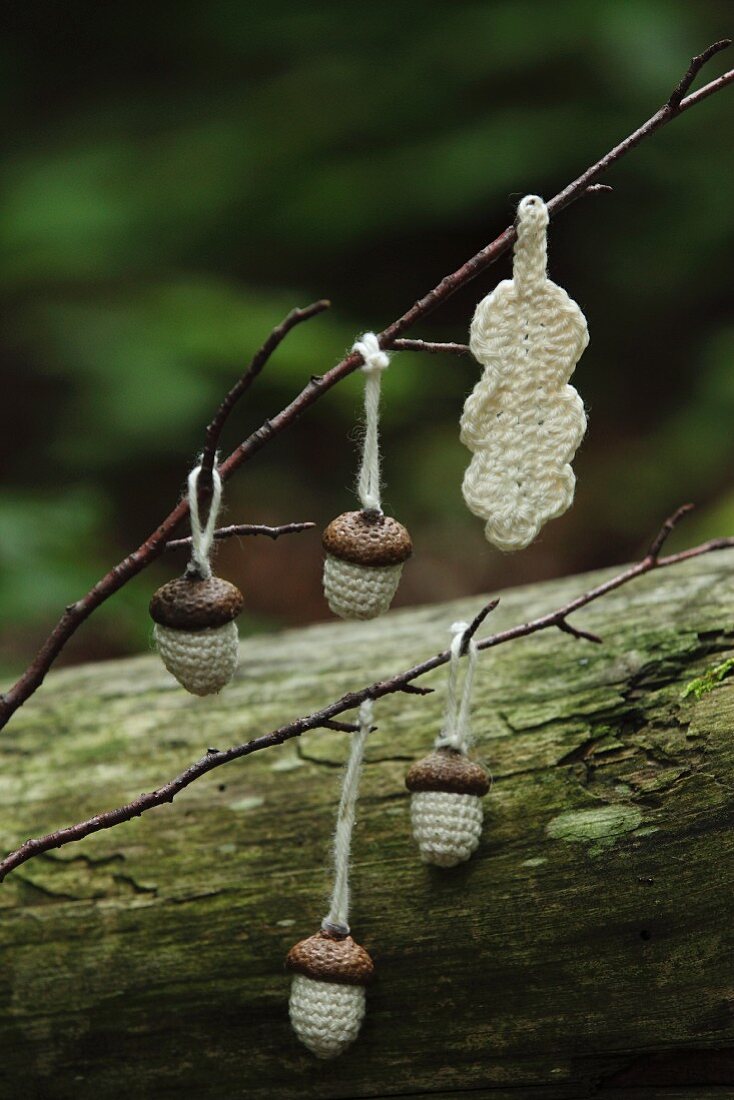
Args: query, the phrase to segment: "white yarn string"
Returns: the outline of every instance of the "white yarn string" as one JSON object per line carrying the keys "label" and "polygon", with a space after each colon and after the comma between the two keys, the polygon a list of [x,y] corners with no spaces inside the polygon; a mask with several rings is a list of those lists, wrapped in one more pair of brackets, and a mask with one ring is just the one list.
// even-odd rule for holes
{"label": "white yarn string", "polygon": [[220,476],[216,468],[212,469],[212,494],[206,522],[202,529],[200,517],[198,493],[198,481],[202,465],[197,465],[188,475],[188,499],[189,503],[192,547],[190,565],[194,567],[194,571],[204,579],[210,579],[212,575],[210,558],[222,495],[222,485]]}
{"label": "white yarn string", "polygon": [[477,647],[473,638],[469,640],[467,666],[460,698],[458,690],[459,674],[459,666],[462,655],[462,646],[465,634],[470,625],[465,622],[455,622],[450,629],[454,636],[450,648],[450,659],[446,709],[443,727],[435,742],[435,748],[450,747],[462,753],[467,752],[472,740],[470,721],[472,687],[477,658]]}
{"label": "white yarn string", "polygon": [[389,366],[390,358],[380,347],[378,339],[374,332],[365,332],[354,344],[352,350],[359,353],[365,361],[362,370],[365,375],[364,404],[365,410],[365,427],[360,468],[357,485],[357,491],[363,509],[381,512],[379,432],[379,409],[382,372]]}
{"label": "white yarn string", "polygon": [[322,929],[347,936],[350,930],[348,921],[350,902],[349,871],[352,833],[353,829],[365,741],[372,725],[373,715],[373,701],[367,698],[360,706],[357,732],[353,734],[347,766],[345,770],[333,844],[335,874],[329,912],[322,922]]}

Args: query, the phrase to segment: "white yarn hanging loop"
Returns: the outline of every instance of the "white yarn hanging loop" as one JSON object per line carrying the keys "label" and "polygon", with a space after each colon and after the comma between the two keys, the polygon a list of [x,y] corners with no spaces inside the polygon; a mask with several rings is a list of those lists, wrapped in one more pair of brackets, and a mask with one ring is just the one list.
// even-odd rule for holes
{"label": "white yarn hanging loop", "polygon": [[358,494],[363,510],[381,512],[379,432],[379,410],[382,372],[389,366],[390,360],[389,355],[380,348],[378,338],[374,332],[365,332],[354,344],[352,350],[360,354],[364,361],[362,370],[365,375],[364,403],[365,409],[365,429],[363,442],[361,463],[357,485]]}
{"label": "white yarn hanging loop", "polygon": [[518,206],[516,223],[517,239],[513,254],[513,278],[521,294],[530,294],[545,281],[547,270],[547,229],[549,218],[547,207],[541,198],[532,194],[523,198]]}
{"label": "white yarn hanging loop", "polygon": [[222,484],[217,468],[212,469],[212,493],[206,524],[202,527],[200,516],[198,492],[198,481],[201,471],[201,465],[197,465],[188,475],[188,496],[190,516],[192,548],[189,570],[206,580],[212,577],[210,558],[222,495]]}
{"label": "white yarn hanging loop", "polygon": [[446,747],[454,749],[464,754],[468,751],[472,738],[470,722],[472,687],[478,652],[476,643],[472,637],[469,641],[467,649],[468,661],[460,698],[458,693],[459,675],[459,666],[464,646],[464,637],[470,625],[465,622],[455,622],[450,629],[454,636],[450,648],[450,659],[446,711],[443,727],[435,743],[436,748]]}
{"label": "white yarn hanging loop", "polygon": [[349,870],[352,834],[354,823],[365,742],[372,726],[373,716],[373,701],[367,698],[360,706],[357,732],[353,734],[348,762],[345,770],[333,844],[334,864],[334,879],[329,912],[322,922],[322,930],[346,937],[350,931],[348,920],[350,904]]}

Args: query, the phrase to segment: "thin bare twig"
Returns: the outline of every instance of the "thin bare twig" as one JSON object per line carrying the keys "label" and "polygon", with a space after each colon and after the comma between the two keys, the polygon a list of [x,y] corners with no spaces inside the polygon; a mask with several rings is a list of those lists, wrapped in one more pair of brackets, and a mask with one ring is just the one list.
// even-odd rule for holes
{"label": "thin bare twig", "polygon": [[[188,514],[188,503],[184,498],[142,544],[101,578],[85,596],[68,606],[29,666],[0,700],[0,728],[5,726],[15,711],[38,689],[61,650],[83,622],[105,601],[161,554],[177,526]],[[675,102],[682,83],[684,92],[690,85],[690,66],[666,103],[641,126],[612,149],[548,202],[549,215],[554,216],[575,200],[600,187],[599,178],[642,141],[704,99],[734,82],[734,69],[726,72],[697,91]],[[312,378],[303,390],[273,418],[267,420],[235,449],[219,467],[220,476],[225,481],[244,463],[297,420],[310,406],[332,387],[361,366],[361,355],[352,352],[322,376]],[[508,251],[516,239],[514,227],[510,225],[496,238],[414,303],[404,314],[377,335],[381,346],[390,349],[404,332],[431,313]],[[716,43],[692,62],[694,78],[707,59],[724,46]],[[211,446],[208,440],[207,454],[211,454]]]}
{"label": "thin bare twig", "polygon": [[[233,537],[263,535],[275,540],[284,535],[299,533],[312,529],[316,526],[314,522],[295,522],[278,526],[271,526],[259,524],[248,524],[232,525],[216,529],[213,536],[217,540],[223,540]],[[166,551],[188,548],[191,544],[191,536],[170,540],[165,545]]]}
{"label": "thin bare twig", "polygon": [[[407,670],[345,695],[317,711],[299,718],[269,733],[225,750],[210,749],[207,754],[180,774],[152,792],[144,793],[121,807],[98,814],[76,824],[25,842],[0,861],[0,883],[14,869],[40,854],[82,839],[91,834],[130,820],[155,807],[172,802],[177,794],[205,774],[232,761],[285,742],[316,728],[346,728],[348,724],[334,722],[339,715],[356,708],[367,699],[375,700],[394,693],[415,690],[414,680],[439,667],[449,661],[450,651],[445,650]],[[569,615],[640,576],[716,550],[734,547],[734,538],[713,540],[677,554],[661,557],[648,556],[554,611],[530,621],[482,640],[476,648],[483,651],[552,627],[564,629]],[[664,523],[653,544],[661,546],[685,511],[680,509]],[[574,630],[569,631],[579,637],[593,639],[594,635]],[[485,607],[479,615],[489,613]]]}
{"label": "thin bare twig", "polygon": [[333,719],[323,721],[321,728],[340,732],[353,733],[357,732],[359,730],[359,726],[353,723],[344,722]]}
{"label": "thin bare twig", "polygon": [[[734,82],[734,70],[729,70],[697,92],[675,103],[675,98],[680,81],[664,105],[641,126],[551,200],[548,206],[550,214],[554,215],[567,206],[611,167],[615,163],[653,133],[707,97]],[[715,48],[710,54],[711,47],[692,62],[691,66],[701,58],[705,59],[695,70],[691,79],[693,79],[702,66],[713,54],[729,45],[729,40],[723,40],[723,44],[719,43],[714,44]],[[682,80],[686,80],[691,70],[690,66]]]}
{"label": "thin bare twig", "polygon": [[669,97],[666,105],[675,111],[679,108],[684,97],[690,88],[698,73],[709,60],[716,54],[729,47],[732,40],[727,38],[715,42],[700,54],[693,57],[688,69]]}
{"label": "thin bare twig", "polygon": [[581,640],[585,640],[597,644],[602,644],[603,640],[600,636],[588,631],[583,630],[574,626],[563,617],[556,624],[561,631]]}
{"label": "thin bare twig", "polygon": [[264,343],[252,359],[246,370],[225,396],[207,427],[200,463],[199,489],[207,492],[211,491],[211,478],[221,435],[227,420],[238,402],[260,374],[276,350],[293,328],[330,308],[330,301],[322,299],[304,308],[295,308],[272,331]]}
{"label": "thin bare twig", "polygon": [[686,503],[679,507],[665,522],[649,547],[646,557],[656,561],[665,543],[679,522],[695,508],[694,503]]}
{"label": "thin bare twig", "polygon": [[499,598],[494,598],[487,603],[477,614],[463,633],[459,652],[460,656],[465,656],[469,649],[470,642],[482,624],[490,613],[494,611],[499,604]]}
{"label": "thin bare twig", "polygon": [[396,339],[392,345],[393,350],[424,352],[432,354],[444,353],[471,358],[471,351],[468,345],[452,342],[433,342],[416,339],[404,339]]}

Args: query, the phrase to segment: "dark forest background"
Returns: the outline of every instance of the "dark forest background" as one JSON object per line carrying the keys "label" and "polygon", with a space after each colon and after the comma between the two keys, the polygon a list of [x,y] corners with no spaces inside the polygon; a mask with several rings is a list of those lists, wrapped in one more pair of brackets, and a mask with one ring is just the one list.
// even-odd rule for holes
{"label": "dark forest background", "polygon": [[[293,306],[330,296],[334,310],[294,333],[234,418],[226,442],[235,443],[337,359],[360,331],[382,326],[507,225],[518,197],[532,190],[549,197],[661,105],[693,54],[732,31],[730,3],[655,0],[452,2],[172,2],[111,4],[12,1],[2,5],[0,109],[5,137],[0,202],[1,367],[0,666],[9,673],[24,664],[62,608],[141,540],[176,500],[215,404],[275,322]],[[587,313],[592,341],[574,377],[590,411],[590,431],[575,463],[579,481],[575,508],[522,554],[505,557],[484,543],[481,523],[465,511],[459,487],[468,455],[458,440],[458,416],[478,371],[470,361],[402,354],[384,380],[385,504],[413,532],[417,555],[406,571],[397,603],[434,601],[618,562],[638,553],[665,513],[689,498],[699,505],[678,543],[734,530],[734,323],[732,315],[734,92],[710,98],[647,142],[608,175],[615,194],[584,199],[551,226],[551,273]],[[228,522],[326,521],[351,506],[361,379],[353,376],[237,475],[226,492]],[[281,540],[248,539],[222,548],[217,569],[246,592],[243,632],[328,617],[320,591],[320,541],[315,533]],[[170,558],[136,580],[86,625],[65,655],[67,662],[136,652],[150,644],[146,607],[152,590],[178,568]],[[510,271],[507,259],[486,273],[412,336],[464,341],[475,301]],[[707,80],[734,63],[725,52],[704,71]]]}

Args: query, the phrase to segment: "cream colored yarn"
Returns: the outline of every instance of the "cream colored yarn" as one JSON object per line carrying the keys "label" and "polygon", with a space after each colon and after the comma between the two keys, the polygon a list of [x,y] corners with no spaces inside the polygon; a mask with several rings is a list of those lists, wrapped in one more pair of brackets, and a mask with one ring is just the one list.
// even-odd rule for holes
{"label": "cream colored yarn", "polygon": [[379,432],[379,410],[382,372],[389,366],[390,360],[389,355],[381,349],[376,334],[370,331],[363,334],[354,344],[352,350],[359,353],[363,359],[362,373],[365,377],[364,401],[365,409],[365,423],[361,462],[357,485],[358,495],[363,509],[381,511]]}
{"label": "cream colored yarn", "polygon": [[[321,980],[296,973],[292,979],[289,1003],[289,1013],[292,1026],[301,1042],[319,1058],[333,1058],[341,1054],[357,1037],[365,1012],[365,989],[363,985],[330,980]],[[358,730],[353,734],[348,762],[344,774],[333,842],[334,876],[329,911],[322,923],[322,930],[342,936],[350,935],[349,918],[351,894],[349,881],[351,844],[365,744],[373,724],[373,701],[367,698],[360,706]]]}
{"label": "cream colored yarn", "polygon": [[294,974],[292,981],[289,1005],[289,1014],[292,1025],[301,1042],[318,1058],[329,1059],[337,1057],[357,1038],[365,1013],[365,990],[363,986],[321,981],[299,974]]}
{"label": "cream colored yarn", "polygon": [[367,566],[343,560],[327,554],[324,559],[323,582],[324,592],[331,611],[342,619],[366,620],[374,618],[386,612],[389,608],[398,586],[403,568],[402,563],[388,566]]}
{"label": "cream colored yarn", "polygon": [[220,475],[216,466],[211,470],[212,488],[212,495],[206,522],[202,527],[200,514],[198,492],[198,481],[201,471],[201,465],[196,465],[189,474],[187,482],[191,530],[191,553],[190,566],[198,577],[206,579],[212,578],[211,557],[216,527],[222,500],[222,484]]}
{"label": "cream colored yarn", "polygon": [[479,302],[471,326],[470,345],[473,355],[486,369],[465,405],[461,421],[461,440],[474,454],[461,486],[467,506],[476,515],[486,520],[485,532],[488,540],[504,551],[528,547],[546,521],[562,515],[574,501],[575,477],[570,462],[587,428],[583,404],[576,390],[567,383],[588,341],[587,323],[578,305],[546,275],[548,210],[541,197],[528,195],[519,203],[512,280],[502,280],[492,293]]}
{"label": "cream colored yarn", "polygon": [[184,688],[193,694],[201,696],[217,693],[231,680],[238,663],[239,643],[237,625],[233,620],[221,626],[197,631],[175,629],[159,624],[154,626],[154,636],[159,653],[165,666]]}
{"label": "cream colored yarn", "polygon": [[482,800],[477,795],[438,791],[414,791],[411,796],[411,823],[413,833],[422,861],[441,867],[452,867],[469,859],[478,846],[481,838],[483,822]]}

